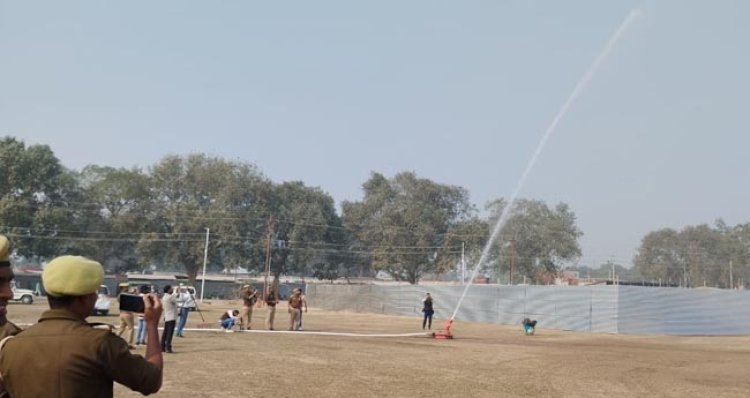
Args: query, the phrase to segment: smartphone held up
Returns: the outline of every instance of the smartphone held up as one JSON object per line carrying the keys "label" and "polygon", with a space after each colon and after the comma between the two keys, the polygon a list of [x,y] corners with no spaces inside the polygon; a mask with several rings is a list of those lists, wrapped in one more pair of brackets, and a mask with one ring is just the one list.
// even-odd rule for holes
{"label": "smartphone held up", "polygon": [[122,293],[120,296],[120,303],[119,307],[120,311],[123,311],[139,313],[144,313],[145,308],[144,297],[140,295],[136,294],[132,294]]}

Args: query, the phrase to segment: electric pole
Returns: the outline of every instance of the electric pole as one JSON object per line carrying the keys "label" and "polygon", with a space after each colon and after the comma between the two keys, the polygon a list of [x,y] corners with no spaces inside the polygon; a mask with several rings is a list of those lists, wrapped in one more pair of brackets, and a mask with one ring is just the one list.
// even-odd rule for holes
{"label": "electric pole", "polygon": [[513,270],[514,260],[515,244],[516,240],[511,238],[510,243],[510,248],[509,269],[509,285],[513,285],[512,280]]}
{"label": "electric pole", "polygon": [[466,269],[465,262],[465,242],[462,242],[461,266],[461,285],[463,286],[465,282],[465,273]]}
{"label": "electric pole", "polygon": [[264,298],[268,296],[269,290],[269,282],[271,263],[271,244],[274,228],[274,222],[273,217],[274,216],[270,215],[267,224],[267,232],[266,253],[266,257],[264,281],[264,285],[263,290]]}
{"label": "electric pole", "polygon": [[201,287],[201,291],[200,300],[202,304],[203,302],[205,286],[206,273],[207,261],[209,241],[210,228],[205,228],[206,230],[204,251],[203,268]]}

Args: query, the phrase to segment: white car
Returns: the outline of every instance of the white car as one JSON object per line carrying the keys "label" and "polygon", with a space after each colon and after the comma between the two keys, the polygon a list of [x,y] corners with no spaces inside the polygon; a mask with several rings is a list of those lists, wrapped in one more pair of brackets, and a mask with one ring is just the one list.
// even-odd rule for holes
{"label": "white car", "polygon": [[13,300],[22,302],[24,304],[33,304],[34,293],[32,290],[26,289],[17,288],[14,282],[11,286],[13,294]]}
{"label": "white car", "polygon": [[94,315],[108,315],[110,308],[112,300],[110,296],[109,288],[105,285],[100,285],[97,300],[93,312]]}

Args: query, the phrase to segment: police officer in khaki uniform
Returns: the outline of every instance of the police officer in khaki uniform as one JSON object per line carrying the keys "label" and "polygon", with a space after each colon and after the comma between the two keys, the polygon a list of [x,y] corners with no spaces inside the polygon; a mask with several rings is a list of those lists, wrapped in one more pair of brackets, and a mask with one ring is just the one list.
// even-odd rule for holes
{"label": "police officer in khaki uniform", "polygon": [[75,256],[61,256],[49,262],[41,276],[51,309],[43,313],[38,323],[6,341],[0,352],[0,397],[6,394],[12,398],[58,397],[63,398],[113,397],[113,382],[117,382],[145,395],[157,392],[162,384],[163,359],[159,344],[158,325],[162,310],[158,296],[151,294],[144,296],[145,318],[148,325],[148,344],[145,356],[131,354],[126,341],[107,330],[96,328],[84,320],[91,313],[97,299],[97,291],[103,280],[103,270],[100,264],[87,258]]}
{"label": "police officer in khaki uniform", "polygon": [[253,308],[257,300],[257,293],[251,285],[247,284],[242,287],[240,292],[243,302],[243,306],[240,312],[240,330],[251,330],[251,320],[253,312]]}
{"label": "police officer in khaki uniform", "polygon": [[300,288],[294,288],[293,292],[288,301],[288,309],[290,316],[290,324],[289,331],[295,331],[299,330],[299,320],[301,315],[302,305],[302,293]]}
{"label": "police officer in khaki uniform", "polygon": [[0,235],[0,339],[20,333],[21,329],[11,322],[7,321],[7,306],[9,301],[13,299],[13,293],[11,287],[11,282],[14,278],[14,274],[9,260],[10,252],[10,244],[6,236]]}

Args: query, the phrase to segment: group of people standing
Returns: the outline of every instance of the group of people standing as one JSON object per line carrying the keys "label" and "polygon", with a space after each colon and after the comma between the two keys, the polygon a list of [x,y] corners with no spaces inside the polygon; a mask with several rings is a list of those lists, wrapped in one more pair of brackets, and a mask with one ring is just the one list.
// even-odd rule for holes
{"label": "group of people standing", "polygon": [[[174,336],[184,337],[184,330],[191,307],[195,305],[195,299],[183,283],[176,287],[169,285],[163,287],[161,298],[164,318],[164,326],[160,342],[162,352],[173,353],[172,342]],[[144,314],[120,311],[120,324],[118,336],[126,335],[126,339],[130,347],[134,349],[133,342],[135,336],[135,346],[147,344],[147,325],[144,318]],[[145,297],[153,291],[157,294],[156,289],[147,285],[143,285],[138,288],[126,286],[121,289],[121,293],[137,293]],[[138,328],[135,332],[135,319],[138,319]]]}
{"label": "group of people standing", "polygon": [[[253,311],[258,299],[258,292],[250,285],[244,285],[240,291],[240,296],[243,302],[243,306],[241,310],[228,310],[221,315],[220,320],[223,329],[231,331],[239,319],[240,326],[240,330],[251,330],[251,323]],[[307,312],[307,300],[301,289],[295,287],[288,301],[288,309],[290,316],[290,331],[302,330],[302,311]],[[277,303],[279,303],[279,295],[273,287],[265,296],[264,301],[268,309],[266,319],[266,328],[269,330],[274,330],[274,323]]]}

